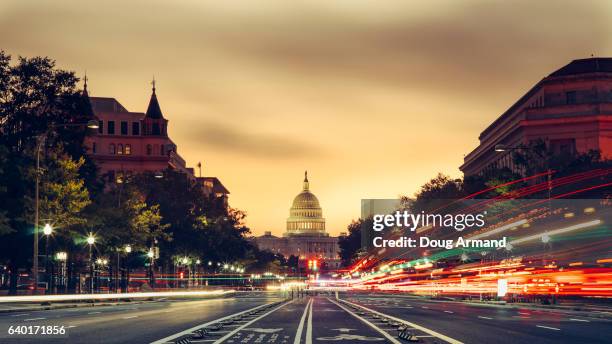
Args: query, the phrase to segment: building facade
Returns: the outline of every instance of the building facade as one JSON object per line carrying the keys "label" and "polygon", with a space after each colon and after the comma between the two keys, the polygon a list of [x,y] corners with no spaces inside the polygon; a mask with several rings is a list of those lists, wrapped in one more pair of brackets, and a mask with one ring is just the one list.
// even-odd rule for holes
{"label": "building facade", "polygon": [[548,150],[554,153],[577,154],[586,153],[592,150],[599,151],[603,159],[612,159],[612,58],[588,58],[574,61],[547,76],[539,82],[479,135],[480,145],[466,156],[460,169],[466,176],[482,174],[489,170],[506,167],[516,172],[521,172],[514,166],[511,151],[496,152],[494,147],[498,144],[515,147],[542,139],[546,144]]}
{"label": "building facade", "polygon": [[266,232],[263,236],[257,237],[254,240],[259,249],[268,250],[275,253],[279,253],[287,257],[293,255],[299,257],[301,264],[306,265],[305,262],[312,260],[316,260],[330,268],[337,268],[340,262],[339,257],[338,238],[329,236],[325,229],[325,219],[323,218],[322,209],[317,198],[310,190],[310,185],[306,172],[303,184],[303,189],[294,199],[287,220],[286,232],[280,237],[272,235],[271,232]]}
{"label": "building facade", "polygon": [[169,168],[184,173],[195,182],[199,183],[203,186],[205,193],[218,197],[223,197],[226,203],[229,192],[216,177],[195,177],[193,168],[187,167],[184,159],[179,155],[177,146],[168,135],[168,122],[161,109],[156,93],[155,83],[153,82],[152,92],[146,112],[134,112],[127,110],[116,98],[90,97],[85,83],[83,95],[88,98],[94,115],[98,121],[97,133],[86,138],[88,153],[99,169],[102,176],[109,182],[120,182],[132,175],[145,172],[161,172]]}

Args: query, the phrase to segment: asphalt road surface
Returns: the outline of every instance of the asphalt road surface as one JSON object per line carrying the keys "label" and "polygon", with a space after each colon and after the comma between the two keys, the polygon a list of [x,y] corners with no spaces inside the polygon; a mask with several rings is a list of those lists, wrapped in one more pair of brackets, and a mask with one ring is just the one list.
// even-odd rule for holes
{"label": "asphalt road surface", "polygon": [[[274,344],[323,343],[408,343],[408,338],[419,343],[530,343],[612,343],[612,322],[607,319],[565,313],[526,309],[512,309],[494,306],[481,306],[456,302],[436,301],[400,296],[357,294],[340,295],[339,299],[331,294],[288,299],[272,294],[254,294],[221,299],[170,301],[108,306],[0,314],[0,343],[231,343],[235,344],[264,343]],[[6,330],[10,325],[64,325],[68,333],[64,338],[36,336],[7,339]],[[405,339],[399,339],[400,329]]]}

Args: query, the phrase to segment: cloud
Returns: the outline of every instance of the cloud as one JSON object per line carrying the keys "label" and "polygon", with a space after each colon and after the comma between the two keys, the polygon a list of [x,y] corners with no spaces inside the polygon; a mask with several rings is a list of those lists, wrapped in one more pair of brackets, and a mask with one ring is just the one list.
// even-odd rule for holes
{"label": "cloud", "polygon": [[204,145],[232,153],[252,157],[274,159],[292,159],[316,157],[321,158],[328,154],[321,147],[288,137],[275,134],[263,133],[259,133],[253,128],[251,129],[243,127],[232,126],[220,122],[210,121],[206,121],[197,126],[197,128],[186,129],[186,134],[185,141],[189,141],[195,145]]}

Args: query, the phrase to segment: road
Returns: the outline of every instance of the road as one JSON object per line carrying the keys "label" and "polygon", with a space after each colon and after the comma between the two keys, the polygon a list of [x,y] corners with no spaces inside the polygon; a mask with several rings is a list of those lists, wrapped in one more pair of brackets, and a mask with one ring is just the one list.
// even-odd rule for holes
{"label": "road", "polygon": [[[188,338],[190,343],[269,343],[273,344],[324,343],[408,343],[398,337],[398,328],[404,329],[404,335],[422,343],[611,343],[612,324],[611,320],[566,313],[476,305],[456,302],[445,302],[400,296],[360,294],[340,294],[339,300],[332,294],[286,299],[274,294],[245,294],[235,297],[207,300],[182,300],[30,312],[0,314],[0,329],[4,332],[9,325],[63,325],[67,327],[67,338],[50,338],[32,337],[15,340],[0,337],[0,342],[39,343],[176,343]],[[201,336],[192,332],[204,328],[209,332]]]}

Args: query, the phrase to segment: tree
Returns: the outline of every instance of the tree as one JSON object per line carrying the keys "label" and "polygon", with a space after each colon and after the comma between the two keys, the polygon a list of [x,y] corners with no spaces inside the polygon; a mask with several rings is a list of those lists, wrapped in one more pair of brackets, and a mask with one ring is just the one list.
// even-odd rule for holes
{"label": "tree", "polygon": [[68,229],[76,225],[81,225],[86,222],[81,213],[84,208],[91,203],[88,191],[84,184],[84,180],[80,178],[79,171],[84,163],[83,157],[76,161],[63,154],[55,159],[46,159],[51,161],[48,165],[47,173],[44,176],[40,201],[41,219],[47,219],[52,224],[54,228],[64,228]]}
{"label": "tree", "polygon": [[[77,79],[73,72],[57,69],[53,60],[44,57],[26,58],[18,57],[17,64],[11,65],[11,56],[0,50],[0,158],[4,167],[0,172],[0,223],[2,238],[0,242],[0,260],[7,264],[11,272],[11,292],[14,292],[19,268],[31,266],[34,181],[36,175],[35,164],[39,137],[46,137],[42,154],[44,171],[49,172],[53,161],[47,163],[44,156],[53,156],[63,151],[74,161],[78,162],[85,152],[83,141],[87,133],[85,129],[58,125],[65,123],[79,123],[91,118],[91,110],[86,108],[81,95],[76,88]],[[46,189],[51,192],[77,192],[83,187],[77,183],[71,185],[65,184],[54,190]]]}
{"label": "tree", "polygon": [[[463,189],[463,183],[462,179],[453,179],[450,177],[439,172],[438,175],[422,186],[415,196],[414,200],[411,202],[410,207],[413,212],[417,213],[423,211],[431,211],[445,206],[452,200],[460,198],[464,195]],[[409,198],[403,197],[401,202],[405,204],[408,199]]]}
{"label": "tree", "polygon": [[364,224],[363,218],[358,220],[353,220],[347,227],[348,235],[339,237],[338,244],[340,248],[340,255],[342,262],[342,266],[350,266],[357,257],[358,253],[361,248],[361,229]]}

